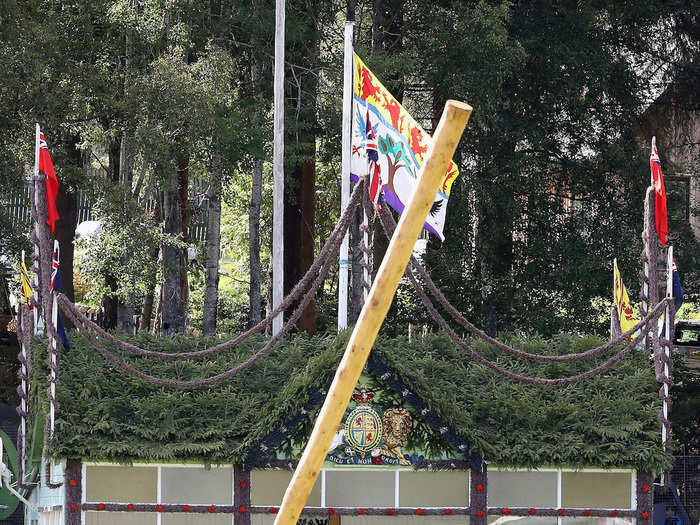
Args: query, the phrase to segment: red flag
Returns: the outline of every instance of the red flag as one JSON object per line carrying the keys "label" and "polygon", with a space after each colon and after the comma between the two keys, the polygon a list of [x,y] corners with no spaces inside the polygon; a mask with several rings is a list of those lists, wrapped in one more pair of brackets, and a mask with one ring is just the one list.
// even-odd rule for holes
{"label": "red flag", "polygon": [[53,234],[55,230],[55,222],[60,218],[56,206],[56,201],[58,190],[58,181],[44,135],[40,130],[39,135],[39,171],[46,175],[46,194],[48,214],[47,217],[47,222]]}
{"label": "red flag", "polygon": [[652,146],[650,158],[650,164],[652,181],[655,191],[655,221],[656,231],[662,247],[666,245],[667,241],[666,237],[668,232],[666,192],[658,152],[656,146],[655,136],[652,139]]}

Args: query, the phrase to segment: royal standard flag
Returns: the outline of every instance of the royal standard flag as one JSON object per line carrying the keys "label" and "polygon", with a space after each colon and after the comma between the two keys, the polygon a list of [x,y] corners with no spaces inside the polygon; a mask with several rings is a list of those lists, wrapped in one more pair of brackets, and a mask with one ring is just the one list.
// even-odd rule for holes
{"label": "royal standard flag", "polygon": [[[432,139],[371,72],[358,56],[354,53],[353,124],[351,167],[351,176],[354,180],[369,174],[371,187],[375,191],[371,198],[376,204],[383,193],[383,200],[401,214],[417,187],[419,172]],[[451,161],[423,227],[444,240],[443,229],[451,187],[458,174],[457,166]],[[375,145],[378,159],[374,160]],[[368,137],[368,130],[372,130],[372,136]]]}
{"label": "royal standard flag", "polygon": [[620,324],[621,333],[624,333],[631,329],[638,321],[636,318],[629,299],[627,292],[617,265],[616,259],[614,262],[614,298]]}

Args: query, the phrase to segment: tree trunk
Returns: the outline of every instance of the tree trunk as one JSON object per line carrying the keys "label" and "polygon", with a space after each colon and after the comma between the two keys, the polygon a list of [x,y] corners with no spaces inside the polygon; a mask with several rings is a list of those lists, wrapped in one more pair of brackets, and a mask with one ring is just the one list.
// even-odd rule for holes
{"label": "tree trunk", "polygon": [[[76,195],[70,191],[65,183],[59,184],[56,204],[60,218],[56,223],[54,237],[59,242],[60,252],[60,266],[62,281],[62,291],[72,303],[75,299],[74,286],[74,240],[77,223],[77,204]],[[81,137],[73,136],[67,146],[68,156],[72,169],[82,169],[82,156],[78,146]],[[67,329],[73,327],[68,319],[63,319],[64,325]]]}
{"label": "tree trunk", "polygon": [[[296,121],[285,125],[288,142],[292,142],[293,162],[286,165],[284,227],[284,286],[285,294],[289,293],[293,287],[313,263],[315,242],[315,167],[316,137],[315,130],[318,124],[316,118],[317,78],[314,73],[296,70],[288,76],[294,82],[288,82],[290,92],[288,99],[297,100],[296,112],[288,112],[296,115]],[[320,52],[320,39],[316,25],[317,16],[307,4],[296,6],[300,15],[299,24],[303,24],[298,40],[290,44],[290,63],[301,63],[315,65]],[[312,299],[297,323],[297,328],[312,335],[316,332],[316,299]]]}
{"label": "tree trunk", "polygon": [[[119,311],[119,299],[117,295],[118,285],[117,279],[108,272],[105,276],[105,282],[110,292],[102,297],[101,306],[101,322],[103,327],[107,329],[114,329],[118,327]],[[109,142],[108,151],[108,173],[110,180],[113,185],[119,184],[120,177],[121,155],[121,140],[115,139]]]}
{"label": "tree trunk", "polygon": [[[163,277],[161,306],[162,324],[162,330],[166,334],[184,333],[185,325],[185,313],[182,292],[182,274],[184,273],[182,249],[164,243],[162,250]],[[165,233],[174,237],[182,234],[182,213],[178,177],[174,173],[170,181],[169,186],[165,192],[163,209]]]}
{"label": "tree trunk", "polygon": [[221,203],[221,197],[222,173],[221,158],[218,153],[214,153],[213,164],[211,172],[211,182],[208,197],[208,220],[206,236],[206,261],[205,288],[203,306],[203,335],[208,336],[214,335],[216,331],[217,317],[220,249]]}
{"label": "tree trunk", "polygon": [[[131,187],[133,176],[133,167],[128,149],[128,141],[125,135],[122,135],[120,142],[119,155],[119,180],[124,187],[127,195],[131,195]],[[135,297],[128,297],[126,301],[130,306],[124,303],[121,298],[117,298],[117,328],[129,334],[134,334],[134,309],[133,305],[135,301]],[[131,264],[131,253],[124,253],[120,258],[120,263],[124,266]]]}
{"label": "tree trunk", "polygon": [[[260,256],[260,220],[263,178],[263,159],[256,159],[253,165],[251,198],[249,208],[249,275],[250,280],[249,295],[249,325],[253,326],[261,322],[262,306],[262,299],[261,290],[262,272]],[[254,56],[251,56],[251,83],[256,92],[255,98],[258,104],[262,105],[263,101],[262,93],[259,85],[261,77],[261,65]],[[253,112],[251,120],[254,128],[258,128],[262,120],[262,106]]]}
{"label": "tree trunk", "polygon": [[[188,196],[189,174],[189,159],[185,158],[179,162],[177,170],[181,215],[181,225],[182,239],[185,243],[189,243],[189,201]],[[188,263],[188,246],[181,251],[182,263],[181,261],[182,268],[180,274],[180,281],[182,302],[182,306],[185,317],[185,324],[187,319],[189,293],[187,267]]]}

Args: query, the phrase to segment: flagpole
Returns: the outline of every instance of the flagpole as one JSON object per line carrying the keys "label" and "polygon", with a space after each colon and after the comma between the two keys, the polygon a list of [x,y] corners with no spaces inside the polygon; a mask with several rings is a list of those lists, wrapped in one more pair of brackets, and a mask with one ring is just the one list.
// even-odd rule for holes
{"label": "flagpole", "polygon": [[[22,435],[21,448],[19,452],[23,475],[26,474],[25,449],[26,451],[26,423],[27,407],[26,400],[29,393],[28,371],[26,366],[27,362],[26,358],[27,356],[26,346],[24,342],[25,338],[22,336],[21,347],[22,362],[21,367],[22,377],[21,386],[23,394],[20,403],[22,413],[20,422],[20,426]],[[20,301],[18,306],[17,315],[17,319],[20,330],[17,332],[23,334],[26,329],[24,325],[23,307],[24,307],[23,301]],[[21,250],[21,266],[20,271],[24,272],[25,251]],[[24,287],[25,280],[24,273],[22,273],[22,298],[24,299],[25,292]],[[18,481],[24,484],[24,478]]]}
{"label": "flagpole", "polygon": [[[283,298],[284,272],[284,260],[283,226],[284,214],[284,84],[285,0],[276,0],[275,14],[276,18],[274,74],[274,109],[273,174],[274,179],[273,194],[273,288],[273,310],[281,304]],[[272,327],[272,335],[277,335],[281,330],[285,313],[281,312],[273,318]]]}
{"label": "flagpole", "polygon": [[[39,158],[40,136],[40,126],[36,122],[35,133],[35,159],[32,186],[34,198],[32,203],[35,209],[38,203],[39,181]],[[34,243],[34,260],[30,266],[33,270],[33,278],[34,288],[37,294],[37,303],[40,303],[40,295],[41,291],[39,289],[37,272],[41,271],[39,260],[39,247],[37,243]],[[33,310],[34,320],[33,331],[35,336],[38,332],[39,308],[35,307]],[[40,238],[39,216],[36,216],[34,227],[37,239]]]}
{"label": "flagpole", "polygon": [[[55,337],[51,337],[51,342],[52,346],[51,361],[53,366],[51,372],[51,381],[50,386],[52,399],[56,399],[56,366],[57,362],[56,358],[57,350],[57,342]],[[51,316],[51,320],[54,333],[57,331],[58,321],[58,315],[57,298],[53,288],[53,283],[51,283],[52,309]],[[51,402],[50,404],[50,419],[51,423],[50,428],[50,437],[53,437],[55,424],[55,403]],[[54,240],[53,252],[55,255],[56,262],[60,260],[60,249],[58,240]],[[61,269],[56,267],[56,279],[58,279],[58,273]]]}
{"label": "flagpole", "polygon": [[[673,301],[673,246],[669,246],[667,255],[666,286],[666,296]],[[665,310],[665,317],[664,321],[665,329],[665,338],[669,341],[673,341],[673,333],[671,330],[675,328],[670,326],[671,316],[671,307],[670,302],[667,302]],[[668,420],[668,404],[667,400],[669,396],[669,385],[665,381],[663,385],[664,390],[663,409],[664,418]],[[664,352],[667,358],[664,362],[664,378],[669,378],[669,370],[668,359],[670,359],[670,344],[664,344]],[[665,446],[668,438],[666,424],[662,424],[662,442]]]}
{"label": "flagpole", "polygon": [[[341,186],[341,210],[344,210],[349,199],[350,189],[351,132],[352,112],[353,72],[353,39],[354,21],[349,20],[345,22],[344,45],[344,70],[342,128],[342,163]],[[349,234],[346,232],[341,245],[339,259],[338,312],[338,331],[342,330],[347,327],[348,315],[349,250]]]}

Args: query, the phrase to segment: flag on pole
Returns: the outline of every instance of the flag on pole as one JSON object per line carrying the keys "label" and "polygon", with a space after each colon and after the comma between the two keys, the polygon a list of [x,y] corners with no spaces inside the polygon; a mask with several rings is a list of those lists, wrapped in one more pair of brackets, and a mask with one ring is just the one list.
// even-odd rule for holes
{"label": "flag on pole", "polygon": [[52,233],[55,231],[55,222],[60,218],[56,206],[56,202],[58,191],[58,181],[53,164],[43,132],[39,131],[39,161],[38,165],[39,171],[45,174],[46,178],[46,195],[48,214],[46,219]]}
{"label": "flag on pole", "polygon": [[[57,291],[57,292],[61,290],[61,278],[59,258],[59,249],[58,244],[56,241],[52,259],[52,270],[50,284],[50,292]],[[57,314],[57,323],[56,330],[66,351],[70,350],[70,344],[65,331],[60,314]]]}
{"label": "flag on pole", "polygon": [[667,207],[665,187],[657,148],[656,147],[655,135],[652,140],[650,159],[650,166],[651,170],[652,184],[655,190],[655,221],[656,231],[662,247],[666,245],[667,241],[668,226],[667,219]]}
{"label": "flag on pole", "polygon": [[614,299],[619,319],[621,332],[624,333],[631,329],[638,321],[636,318],[628,296],[628,294],[617,265],[616,259],[614,262],[614,281],[615,285],[614,292]]}
{"label": "flag on pole", "polygon": [[[356,181],[360,176],[370,175],[370,195],[376,207],[379,203],[381,193],[385,202],[401,214],[408,203],[418,183],[418,177],[424,158],[432,139],[372,73],[358,56],[354,53],[353,94],[353,130],[351,150],[351,178]],[[458,174],[457,166],[451,162],[444,176],[439,190],[423,227],[444,240],[443,229],[451,187]]]}
{"label": "flag on pole", "polygon": [[21,263],[20,271],[21,285],[21,291],[22,301],[25,302],[30,310],[33,309],[33,305],[31,299],[33,295],[33,291],[27,269],[25,263],[24,258],[22,258]]}
{"label": "flag on pole", "polygon": [[675,310],[678,311],[684,302],[684,294],[676,264],[674,259],[672,263],[672,270],[673,274],[672,279],[673,279],[672,286],[674,302]]}

